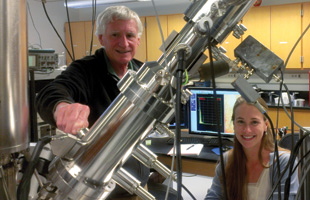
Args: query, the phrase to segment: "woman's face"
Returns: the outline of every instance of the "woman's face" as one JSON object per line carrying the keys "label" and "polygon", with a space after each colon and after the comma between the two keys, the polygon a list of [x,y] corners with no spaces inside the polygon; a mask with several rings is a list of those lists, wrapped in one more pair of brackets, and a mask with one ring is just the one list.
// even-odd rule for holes
{"label": "woman's face", "polygon": [[248,105],[247,103],[242,103],[242,104],[238,106],[235,110],[235,118],[233,122],[234,124],[234,129],[236,136],[237,139],[243,147],[244,150],[251,149],[259,149],[262,139],[264,132],[267,131],[267,121],[264,120],[264,116],[263,115],[256,107],[252,105]]}

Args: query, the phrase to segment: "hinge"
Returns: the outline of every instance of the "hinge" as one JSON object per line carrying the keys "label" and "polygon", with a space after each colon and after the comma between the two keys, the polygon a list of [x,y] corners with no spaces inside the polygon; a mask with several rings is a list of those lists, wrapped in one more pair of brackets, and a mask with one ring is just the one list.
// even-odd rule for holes
{"label": "hinge", "polygon": [[144,25],[144,29],[146,29],[147,25],[147,23],[145,19]]}
{"label": "hinge", "polygon": [[301,17],[303,17],[303,8],[301,8]]}
{"label": "hinge", "polygon": [[303,63],[303,56],[301,56],[301,63]]}

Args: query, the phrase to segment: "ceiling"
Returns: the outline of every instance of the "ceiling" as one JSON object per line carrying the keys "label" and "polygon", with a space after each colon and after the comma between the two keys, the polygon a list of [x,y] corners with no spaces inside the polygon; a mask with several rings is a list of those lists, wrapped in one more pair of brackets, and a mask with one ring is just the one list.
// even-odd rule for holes
{"label": "ceiling", "polygon": [[[182,13],[188,8],[190,4],[193,0],[154,0],[154,3],[156,7],[158,14],[167,14],[178,13]],[[102,6],[97,5],[97,9],[98,13],[102,10],[104,10],[107,6],[114,5],[124,5],[134,10],[141,16],[143,16],[154,15],[155,13],[152,1],[146,1],[144,2],[134,2],[124,3],[110,4]],[[262,0],[262,2],[261,6],[273,5],[284,4],[296,3],[305,2],[310,2],[310,0]],[[80,1],[82,0],[68,0],[68,2],[75,2]],[[79,8],[80,12],[81,11],[86,8]],[[108,0],[104,0],[104,2],[108,2]],[[93,1],[89,0],[89,3]]]}
{"label": "ceiling", "polygon": [[[142,8],[142,7],[146,8],[152,6],[152,0],[142,0],[139,2],[132,2],[135,0],[132,0],[130,3],[130,0],[124,0],[124,2],[122,3],[108,3],[109,1],[110,0],[97,0],[97,2],[103,2],[107,3],[107,5],[104,6],[110,5],[123,4],[129,7],[135,7]],[[188,4],[196,0],[154,0],[154,4],[159,7],[168,6],[177,6],[180,4]],[[310,0],[262,0],[262,2],[261,6],[270,5],[287,4],[291,3],[310,2]],[[89,0],[68,0],[68,3],[72,2],[76,2],[89,1],[90,3],[93,1]],[[60,0],[45,0],[48,1],[62,1]],[[115,1],[122,2],[122,0],[111,0],[111,1]],[[125,1],[129,1],[128,3],[124,3]],[[41,0],[35,0],[38,1],[43,1]]]}

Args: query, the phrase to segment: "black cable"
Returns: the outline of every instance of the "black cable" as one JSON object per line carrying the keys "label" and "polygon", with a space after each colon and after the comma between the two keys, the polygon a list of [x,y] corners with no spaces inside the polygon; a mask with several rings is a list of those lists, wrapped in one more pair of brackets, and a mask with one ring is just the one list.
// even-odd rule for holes
{"label": "black cable", "polygon": [[[294,45],[287,58],[284,65],[284,69],[285,69],[290,58],[297,45],[300,41],[301,39],[308,30],[310,26],[310,23],[305,30],[304,30],[302,34],[298,39]],[[282,104],[285,111],[287,112],[285,107],[283,103],[282,92],[282,86],[284,81],[284,77],[283,72],[284,71],[280,70],[281,76],[282,81],[280,83],[280,87],[279,91],[280,91],[279,95],[279,99],[281,99]],[[279,102],[278,100],[277,113],[277,127],[278,129],[279,112]],[[292,121],[292,136],[293,138],[294,122],[295,124],[294,120],[290,120]],[[288,93],[289,98],[290,98],[290,94]],[[288,114],[289,118],[291,117]],[[291,111],[292,113],[292,109],[291,107]],[[293,141],[292,144],[294,144]],[[293,140],[294,142],[294,137]],[[279,196],[281,196],[280,194]]]}
{"label": "black cable", "polygon": [[182,199],[181,191],[182,183],[182,168],[181,147],[181,142],[180,144],[181,136],[180,126],[181,122],[180,118],[181,102],[181,91],[183,79],[183,74],[185,70],[185,56],[186,54],[185,49],[181,49],[177,51],[177,57],[178,67],[176,71],[177,78],[176,99],[176,110],[175,114],[176,128],[176,156],[177,182],[177,199],[180,200]]}
{"label": "black cable", "polygon": [[[289,119],[294,122],[294,124],[300,128],[302,130],[306,132],[308,132],[308,130],[304,128],[295,121],[293,120],[292,119],[287,110],[285,106],[282,106],[282,107],[284,110]],[[287,90],[288,90],[287,85],[281,82],[281,84],[283,84],[286,89]],[[278,107],[277,109],[279,109],[279,103],[278,104],[277,108]],[[283,105],[283,100],[281,100],[281,101]],[[282,90],[282,85],[281,87],[281,92]],[[279,113],[276,114],[279,115]]]}
{"label": "black cable", "polygon": [[[281,171],[280,170],[279,156],[277,140],[275,130],[274,132],[274,127],[271,119],[267,113],[264,113],[265,118],[266,117],[270,124],[270,128],[273,135],[274,141],[274,157],[276,161],[276,165],[278,174],[278,179],[279,179]],[[278,188],[278,193],[280,194],[281,193],[281,189],[280,184]],[[273,174],[275,165],[273,165],[272,176],[272,184],[273,182]],[[281,196],[280,195],[277,197],[281,200]],[[273,193],[272,191],[271,195]]]}
{"label": "black cable", "polygon": [[[296,144],[292,152],[291,153],[290,158],[287,165],[286,166],[282,172],[280,176],[280,178],[279,176],[277,182],[274,186],[269,197],[267,199],[269,200],[272,196],[272,195],[276,188],[280,183],[280,182],[282,179],[282,178],[288,169],[291,164],[293,166],[295,162],[299,149],[304,139],[308,136],[309,136],[310,132],[306,132],[308,133],[302,137]],[[290,171],[294,172],[296,170],[297,166],[294,168],[295,169]]]}
{"label": "black cable", "polygon": [[309,175],[310,170],[310,166],[307,166],[305,170],[305,172],[302,176],[300,180],[300,183],[302,184],[300,184],[298,189],[297,192],[295,199],[299,199],[299,196],[304,186],[306,179]]}
{"label": "black cable", "polygon": [[218,134],[219,140],[220,160],[223,179],[224,197],[224,199],[228,199],[227,189],[226,180],[225,169],[223,155],[223,148],[222,139],[220,131],[220,124],[219,119],[218,112],[216,112],[218,108],[217,105],[216,87],[214,71],[213,59],[212,52],[211,41],[211,37],[210,28],[208,22],[206,22],[205,26],[206,26],[208,38],[208,47],[210,63],[212,79],[213,94],[215,114],[217,125]]}
{"label": "black cable", "polygon": [[[285,106],[284,105],[282,95],[281,96],[281,100],[283,107],[283,108],[287,115],[290,119],[292,123],[291,133],[292,139],[292,148],[290,149],[293,149],[295,143],[294,132],[294,126],[295,122],[297,124],[294,119],[294,114],[292,106],[292,104],[290,103],[290,106],[291,115],[289,115],[287,111]],[[286,182],[285,186],[285,190],[284,199],[287,200],[289,195],[290,187],[290,181],[291,177],[289,176]],[[291,101],[291,97],[290,96],[289,90],[287,86],[287,85],[282,82],[281,83],[281,92],[282,90],[282,85],[284,86],[288,94],[289,102],[292,102]],[[292,172],[293,163],[290,163],[290,174],[291,176]],[[295,156],[296,153],[297,152],[293,152]],[[300,129],[304,130],[303,128]],[[292,153],[291,154],[292,156]]]}
{"label": "black cable", "polygon": [[193,200],[197,200],[196,199],[193,194],[189,191],[187,187],[182,184],[183,189],[188,193]]}
{"label": "black cable", "polygon": [[[292,102],[289,89],[288,89],[287,85],[282,82],[281,83],[280,96],[279,98],[281,99],[282,107],[284,107],[284,109],[286,109],[284,105],[282,94],[282,84],[285,88],[286,92],[287,93],[290,107],[290,111],[291,115],[290,116],[291,122],[291,126],[292,140],[292,144],[291,149],[293,149],[295,143],[294,140],[294,135],[293,137],[294,129],[294,114],[292,105],[291,101]],[[281,73],[283,73],[282,70]],[[283,74],[282,75],[283,77]],[[278,103],[279,105],[279,102]]]}
{"label": "black cable", "polygon": [[92,28],[91,35],[90,48],[89,55],[93,54],[92,53],[93,39],[93,34],[95,21],[96,11],[96,0],[92,0]]}
{"label": "black cable", "polygon": [[[290,110],[291,116],[291,135],[292,141],[291,146],[292,144],[291,149],[295,148],[294,147],[295,142],[294,133],[294,115],[292,103],[290,93],[288,87],[287,88],[286,84],[283,84],[286,90],[289,101]],[[290,174],[286,181],[284,191],[284,200],[288,200],[290,188],[291,173],[294,162],[293,165],[291,162],[290,166],[291,164],[290,170]],[[283,107],[285,107],[284,104],[282,94],[281,92],[281,100]]]}
{"label": "black cable", "polygon": [[45,3],[43,2],[42,1],[43,8],[47,18],[51,25],[58,37],[65,48],[68,54],[72,60],[74,60],[72,56],[66,46],[59,34],[55,27],[54,26],[51,20],[52,19],[50,19],[45,7]]}
{"label": "black cable", "polygon": [[[302,176],[299,180],[300,185],[299,186],[297,193],[295,197],[295,199],[299,199],[299,198],[301,192],[304,188],[304,184],[305,178],[309,175],[308,173],[310,168],[307,166],[303,165],[303,159],[304,159],[309,155],[310,151],[309,150],[306,154],[301,157],[295,167],[292,172],[293,174],[296,171],[300,164],[302,165],[301,171],[297,174],[303,175]],[[307,137],[309,137],[310,132],[306,132],[306,134],[302,136],[299,140],[296,145],[297,147],[293,150],[295,151],[300,148],[302,148],[302,144],[304,139]]]}
{"label": "black cable", "polygon": [[[301,164],[302,160],[306,158],[310,153],[310,151],[309,151],[299,159],[298,162],[293,170],[293,174],[297,169],[300,164]],[[305,137],[309,136],[310,133],[308,133]],[[304,139],[303,137],[302,141]]]}
{"label": "black cable", "polygon": [[[301,40],[302,38],[309,29],[310,27],[310,22],[308,25],[296,42],[290,52],[285,62],[284,66],[284,70],[285,70],[288,62],[293,52],[297,46],[297,45]],[[280,70],[281,76],[280,88],[279,90],[280,90],[279,98],[281,99],[282,104],[283,104],[282,93],[282,85],[284,82],[284,77],[283,72],[284,71]],[[287,115],[298,127],[306,132],[308,131],[304,129],[302,128],[304,127],[302,127],[293,120],[292,120],[287,111],[284,105],[283,106],[283,108]],[[277,118],[277,122],[278,124],[279,110],[279,102],[278,100]]]}
{"label": "black cable", "polygon": [[66,14],[67,14],[68,24],[69,32],[70,42],[72,54],[73,59],[72,61],[76,60],[75,59],[75,55],[73,46],[72,33],[71,28],[71,24],[69,14],[67,2],[67,0],[65,0]]}
{"label": "black cable", "polygon": [[[297,149],[300,147],[294,146],[297,148],[294,148],[294,152],[292,153],[291,154],[289,162],[289,166],[290,166],[289,170],[289,174],[287,178],[285,183],[284,194],[284,200],[288,200],[289,196],[290,188],[291,178],[293,171],[294,164],[297,157],[298,151]],[[302,143],[299,140],[300,144]]]}
{"label": "black cable", "polygon": [[29,192],[30,188],[31,179],[37,164],[39,160],[39,157],[41,153],[44,146],[52,140],[52,137],[48,136],[46,136],[44,137],[39,139],[32,154],[31,159],[24,173],[20,183],[19,184],[17,191],[17,200],[23,200],[28,199]]}
{"label": "black cable", "polygon": [[294,167],[294,163],[298,155],[299,149],[303,141],[309,134],[310,133],[306,134],[301,138],[299,140],[295,146],[295,148],[294,148],[292,153],[291,154],[290,160],[289,165],[290,163],[290,169],[288,177],[285,183],[285,196],[284,194],[285,198],[283,199],[287,200],[289,195],[291,178],[292,174],[295,170],[292,169],[296,169],[292,167]]}

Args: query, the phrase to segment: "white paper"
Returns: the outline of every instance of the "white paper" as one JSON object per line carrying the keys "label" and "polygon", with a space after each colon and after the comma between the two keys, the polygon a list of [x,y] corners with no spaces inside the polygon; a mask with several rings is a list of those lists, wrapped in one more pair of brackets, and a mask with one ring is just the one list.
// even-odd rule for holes
{"label": "white paper", "polygon": [[[181,155],[199,155],[203,147],[203,144],[181,144]],[[173,155],[174,147],[168,152],[168,155]]]}

